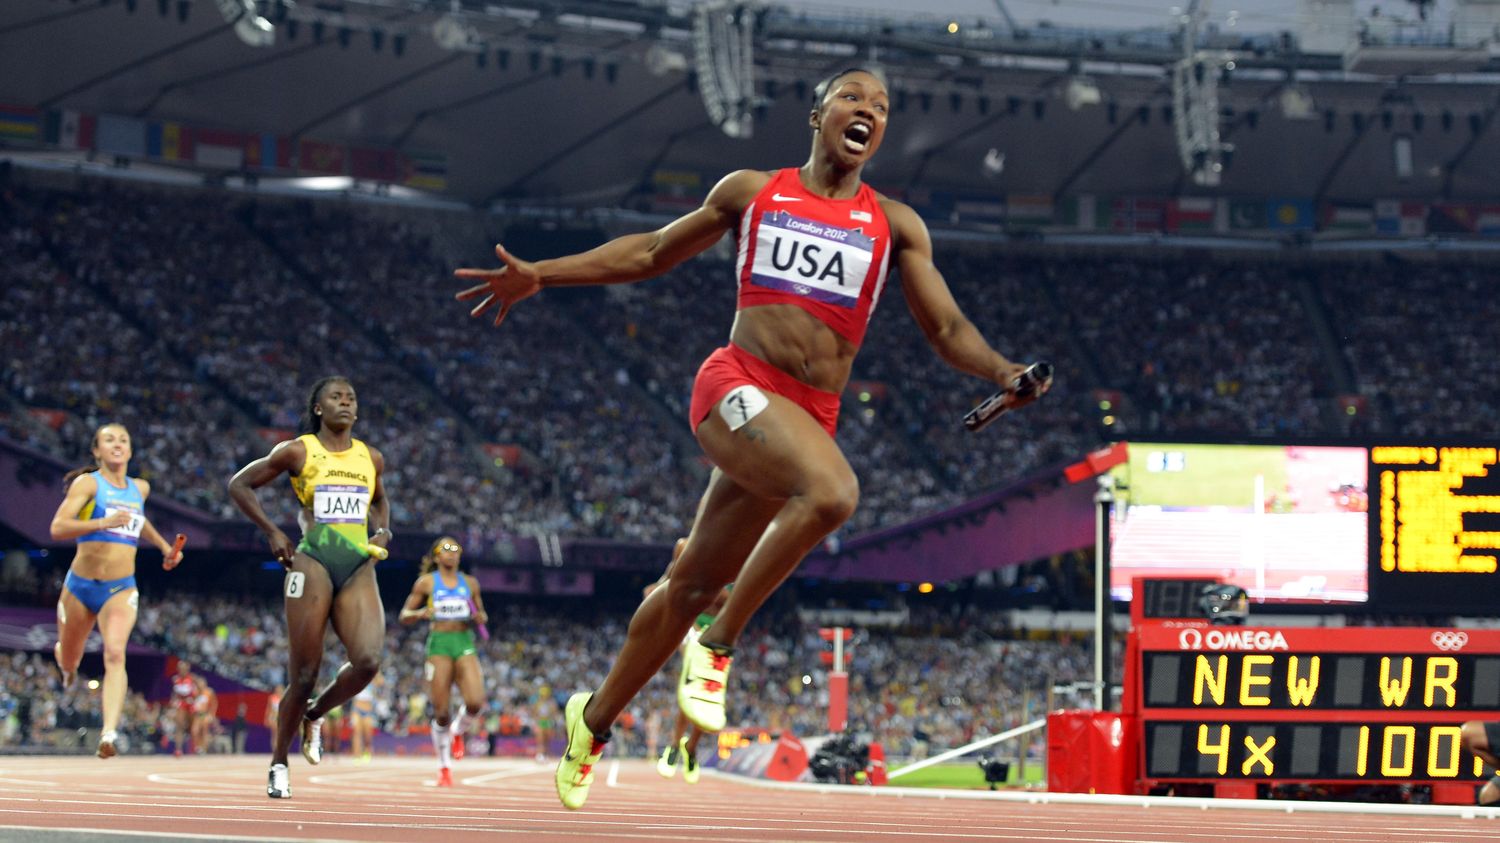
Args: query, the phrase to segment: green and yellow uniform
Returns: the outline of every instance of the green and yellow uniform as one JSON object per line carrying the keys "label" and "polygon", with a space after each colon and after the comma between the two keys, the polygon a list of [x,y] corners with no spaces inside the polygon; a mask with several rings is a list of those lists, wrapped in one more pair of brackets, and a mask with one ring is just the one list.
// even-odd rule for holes
{"label": "green and yellow uniform", "polygon": [[473,604],[467,578],[461,573],[457,573],[457,585],[450,587],[445,584],[438,570],[427,575],[432,577],[431,603],[434,622],[464,622],[466,626],[460,630],[441,631],[434,628],[428,635],[427,656],[443,656],[455,660],[477,652],[474,630],[466,624],[473,619]]}
{"label": "green and yellow uniform", "polygon": [[304,533],[297,550],[315,559],[328,570],[335,593],[369,557],[368,511],[376,479],[376,470],[367,446],[355,438],[350,448],[339,452],[329,452],[314,433],[298,437],[306,449],[306,460],[300,473],[291,478],[292,488],[303,508],[299,521]]}

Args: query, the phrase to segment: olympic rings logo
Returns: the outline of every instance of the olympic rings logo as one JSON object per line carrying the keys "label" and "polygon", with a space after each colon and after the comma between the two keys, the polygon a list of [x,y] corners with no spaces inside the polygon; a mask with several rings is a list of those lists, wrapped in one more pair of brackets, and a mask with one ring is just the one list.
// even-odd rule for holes
{"label": "olympic rings logo", "polygon": [[1432,633],[1431,640],[1434,646],[1443,651],[1454,651],[1461,650],[1469,642],[1469,637],[1466,632],[1440,630]]}

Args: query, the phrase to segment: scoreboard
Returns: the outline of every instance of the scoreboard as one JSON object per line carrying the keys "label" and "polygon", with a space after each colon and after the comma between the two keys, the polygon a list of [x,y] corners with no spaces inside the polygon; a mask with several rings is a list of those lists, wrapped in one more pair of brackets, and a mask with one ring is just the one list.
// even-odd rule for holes
{"label": "scoreboard", "polygon": [[1477,759],[1460,751],[1460,724],[1467,720],[1500,720],[1500,631],[1435,628],[1274,628],[1211,626],[1189,620],[1139,624],[1131,633],[1126,684],[1127,713],[1137,716],[1141,729],[1139,769],[1146,783],[1180,781],[1359,782],[1413,784],[1481,784],[1486,773]]}
{"label": "scoreboard", "polygon": [[1476,611],[1488,614],[1500,609],[1500,478],[1496,447],[1377,445],[1369,448],[1370,548],[1370,581],[1372,601],[1383,610],[1424,612]]}
{"label": "scoreboard", "polygon": [[1250,444],[1137,441],[1117,444],[1116,450],[1129,456],[1111,471],[1124,486],[1112,531],[1112,590],[1126,598],[1133,576],[1209,577],[1246,588],[1252,599],[1312,604],[1369,603],[1380,612],[1424,614],[1500,613],[1500,451],[1494,444],[1451,440],[1367,441],[1328,445],[1259,442]]}

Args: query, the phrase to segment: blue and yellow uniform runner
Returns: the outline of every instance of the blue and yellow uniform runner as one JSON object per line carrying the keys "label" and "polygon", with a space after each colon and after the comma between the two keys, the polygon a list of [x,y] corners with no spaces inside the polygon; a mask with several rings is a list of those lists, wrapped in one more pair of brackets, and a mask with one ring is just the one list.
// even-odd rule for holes
{"label": "blue and yellow uniform runner", "polygon": [[[131,518],[126,525],[96,531],[78,536],[75,543],[98,542],[123,544],[135,547],[145,523],[144,497],[136,480],[127,476],[123,487],[113,485],[100,470],[90,473],[96,484],[96,493],[77,514],[80,519],[104,518],[118,512],[126,512]],[[117,594],[137,588],[134,574],[114,580],[96,580],[77,575],[70,568],[65,578],[65,586],[91,613],[98,614],[108,600]]]}

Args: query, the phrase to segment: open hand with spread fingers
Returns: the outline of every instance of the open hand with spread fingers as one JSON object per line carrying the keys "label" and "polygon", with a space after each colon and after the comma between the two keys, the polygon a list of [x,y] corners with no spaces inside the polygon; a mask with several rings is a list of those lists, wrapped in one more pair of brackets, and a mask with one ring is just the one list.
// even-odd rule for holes
{"label": "open hand with spread fingers", "polygon": [[457,277],[481,282],[456,294],[456,300],[467,302],[478,300],[469,313],[473,317],[479,317],[492,307],[498,307],[492,324],[498,327],[515,304],[539,292],[541,288],[541,279],[535,263],[518,259],[497,243],[494,251],[505,266],[493,269],[461,268],[454,271]]}

